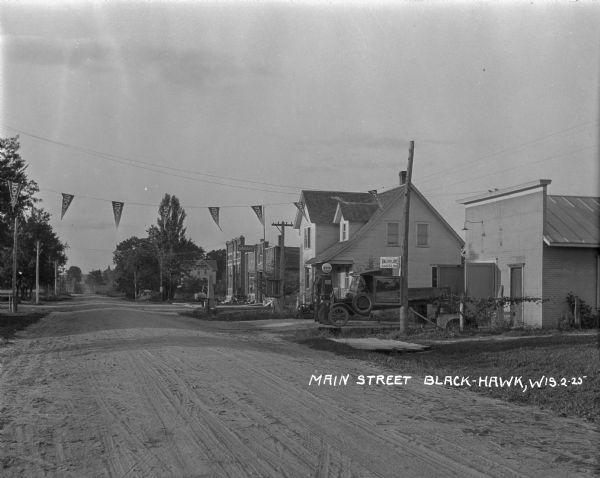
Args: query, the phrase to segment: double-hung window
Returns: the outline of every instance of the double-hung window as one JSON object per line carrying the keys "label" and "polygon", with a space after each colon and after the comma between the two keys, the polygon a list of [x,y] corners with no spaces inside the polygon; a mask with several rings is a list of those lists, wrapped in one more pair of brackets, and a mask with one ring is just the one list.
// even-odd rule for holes
{"label": "double-hung window", "polygon": [[387,222],[387,237],[386,244],[389,246],[399,246],[399,222]]}
{"label": "double-hung window", "polygon": [[304,242],[303,240],[304,249],[310,249],[311,247],[311,227],[308,227],[304,228]]}
{"label": "double-hung window", "polygon": [[429,247],[429,223],[416,223],[416,247]]}

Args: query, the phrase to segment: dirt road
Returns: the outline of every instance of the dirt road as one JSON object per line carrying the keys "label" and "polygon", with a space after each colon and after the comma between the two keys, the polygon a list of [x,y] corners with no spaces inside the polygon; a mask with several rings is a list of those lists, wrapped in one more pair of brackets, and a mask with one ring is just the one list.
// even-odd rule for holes
{"label": "dirt road", "polygon": [[[427,386],[415,376],[405,385],[356,385],[357,375],[390,374],[369,364],[318,351],[285,341],[276,335],[279,329],[259,330],[244,322],[238,330],[176,315],[173,309],[133,306],[121,302],[84,299],[50,315],[21,334],[13,343],[0,346],[0,476],[146,477],[321,477],[576,476],[592,475],[597,469],[598,437],[592,423],[558,418],[538,410],[506,404],[461,390]],[[349,374],[351,378],[347,386],[308,385],[312,375]],[[397,370],[394,375],[411,375],[411,370]]]}

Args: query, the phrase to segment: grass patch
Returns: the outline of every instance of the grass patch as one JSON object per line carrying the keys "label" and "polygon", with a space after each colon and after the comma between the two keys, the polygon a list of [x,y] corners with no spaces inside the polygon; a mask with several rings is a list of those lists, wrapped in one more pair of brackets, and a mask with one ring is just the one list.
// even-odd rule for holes
{"label": "grass patch", "polygon": [[0,314],[0,337],[5,341],[13,338],[17,332],[37,322],[48,313],[46,312],[33,312],[26,314],[19,314],[15,315],[9,314],[6,315]]}
{"label": "grass patch", "polygon": [[[509,402],[531,405],[550,410],[557,415],[582,418],[596,422],[600,421],[600,359],[599,354],[600,336],[596,334],[573,334],[535,335],[521,338],[506,336],[501,340],[486,339],[440,344],[427,337],[408,337],[409,341],[433,345],[429,351],[415,353],[377,352],[359,350],[328,340],[334,334],[324,331],[301,331],[292,340],[320,350],[326,350],[348,357],[374,362],[396,372],[401,371],[421,378],[426,375],[437,376],[443,381],[445,376],[471,377],[471,387],[463,387],[472,391]],[[519,386],[488,387],[478,384],[479,377],[501,377],[508,380],[512,376],[521,378],[523,385],[528,385],[525,391]],[[541,387],[531,387],[531,381],[539,381],[542,377],[553,378],[558,384],[554,387],[550,386],[551,380],[543,382]],[[585,376],[580,386],[573,384],[571,379]],[[381,334],[382,338],[391,338],[389,334]]]}

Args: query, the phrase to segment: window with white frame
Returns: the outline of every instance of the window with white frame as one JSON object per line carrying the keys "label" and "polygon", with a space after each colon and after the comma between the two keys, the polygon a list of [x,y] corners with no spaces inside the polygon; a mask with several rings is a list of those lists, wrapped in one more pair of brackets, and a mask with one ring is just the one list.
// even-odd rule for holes
{"label": "window with white frame", "polygon": [[386,244],[389,246],[395,246],[399,245],[399,222],[387,222],[387,235]]}
{"label": "window with white frame", "polygon": [[416,223],[416,247],[429,247],[429,223]]}
{"label": "window with white frame", "polygon": [[341,224],[341,241],[345,241],[348,240],[348,223],[344,221],[342,221]]}
{"label": "window with white frame", "polygon": [[311,227],[308,227],[304,228],[304,242],[303,240],[304,249],[310,249],[311,247]]}

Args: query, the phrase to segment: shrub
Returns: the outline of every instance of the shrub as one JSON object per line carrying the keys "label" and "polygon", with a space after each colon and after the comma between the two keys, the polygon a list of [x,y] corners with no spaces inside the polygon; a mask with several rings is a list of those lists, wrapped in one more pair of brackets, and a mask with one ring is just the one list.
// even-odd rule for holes
{"label": "shrub", "polygon": [[510,328],[516,324],[512,324],[512,317],[505,319],[504,312],[505,308],[518,304],[525,303],[542,303],[544,300],[540,298],[527,296],[515,298],[505,297],[499,297],[479,298],[467,296],[464,297],[454,294],[434,298],[431,302],[441,310],[446,310],[458,314],[460,302],[464,300],[465,306],[464,312],[465,318],[465,325],[467,328],[488,327],[501,330]]}
{"label": "shrub", "polygon": [[577,313],[580,318],[580,324],[581,328],[598,328],[600,325],[600,314],[594,312],[591,306],[572,292],[568,292],[566,300],[573,315],[573,320],[574,322],[575,308],[577,303]]}

